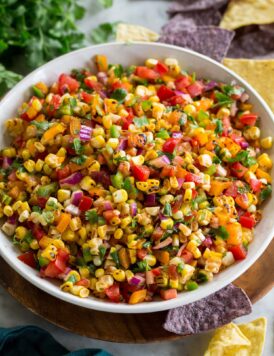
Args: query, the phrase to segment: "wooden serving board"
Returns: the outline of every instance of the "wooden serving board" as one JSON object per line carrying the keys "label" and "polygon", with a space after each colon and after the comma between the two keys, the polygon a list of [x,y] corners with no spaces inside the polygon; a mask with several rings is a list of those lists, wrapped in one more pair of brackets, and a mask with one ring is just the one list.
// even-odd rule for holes
{"label": "wooden serving board", "polygon": [[[31,311],[58,326],[75,333],[92,338],[107,341],[125,343],[143,343],[157,341],[169,341],[181,338],[182,337],[165,331],[162,327],[167,311],[145,314],[114,314],[101,312],[87,309],[59,300],[37,288],[28,282],[18,274],[0,257],[0,282],[10,294]],[[234,284],[244,289],[253,303],[263,297],[274,285],[273,275],[274,265],[274,239],[265,252],[250,269],[234,282]]]}

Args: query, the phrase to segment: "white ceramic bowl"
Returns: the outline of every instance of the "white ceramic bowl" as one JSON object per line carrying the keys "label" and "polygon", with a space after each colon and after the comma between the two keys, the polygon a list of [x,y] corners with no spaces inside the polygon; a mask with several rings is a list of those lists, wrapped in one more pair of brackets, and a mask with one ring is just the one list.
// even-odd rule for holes
{"label": "white ceramic bowl", "polygon": [[[220,64],[203,55],[179,47],[155,43],[139,43],[131,44],[111,43],[86,48],[64,55],[44,65],[31,73],[13,88],[0,103],[0,121],[2,129],[5,120],[15,115],[17,109],[24,99],[28,98],[31,92],[30,87],[38,81],[43,81],[51,84],[61,72],[68,72],[74,68],[93,66],[91,59],[95,54],[106,54],[110,63],[119,63],[123,65],[142,64],[146,58],[159,58],[174,57],[178,59],[182,67],[196,72],[198,77],[210,78],[229,83],[233,80],[245,88],[250,96],[250,100],[254,107],[254,111],[260,115],[262,136],[273,134],[274,130],[273,113],[255,90],[237,75]],[[256,228],[254,241],[250,244],[248,255],[246,259],[230,267],[216,276],[212,282],[200,286],[196,291],[180,293],[178,298],[166,301],[156,301],[134,305],[112,303],[94,298],[81,299],[70,294],[62,292],[59,288],[57,283],[39,277],[38,273],[17,259],[18,251],[4,234],[0,231],[0,252],[5,261],[16,271],[35,286],[56,297],[65,301],[87,308],[116,313],[146,313],[169,309],[201,299],[222,288],[237,278],[251,266],[266,249],[274,234],[274,220],[273,216],[274,206],[274,199],[269,199],[265,205],[262,220]],[[0,139],[0,148],[5,144],[5,135],[3,130]],[[273,149],[270,154],[274,160]]]}

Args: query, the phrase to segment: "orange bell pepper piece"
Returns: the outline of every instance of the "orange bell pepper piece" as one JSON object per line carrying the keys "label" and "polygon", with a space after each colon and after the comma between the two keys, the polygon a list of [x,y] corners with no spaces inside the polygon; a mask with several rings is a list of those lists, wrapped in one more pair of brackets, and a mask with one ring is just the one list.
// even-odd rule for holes
{"label": "orange bell pepper piece", "polygon": [[99,72],[107,72],[108,68],[108,64],[107,57],[104,55],[96,55],[95,58],[95,62]]}
{"label": "orange bell pepper piece", "polygon": [[86,168],[91,165],[92,161],[94,161],[94,158],[92,157],[88,157],[85,162],[81,165],[75,164],[77,163],[71,162],[69,164],[70,170],[72,173],[80,170],[84,168]]}
{"label": "orange bell pepper piece", "polygon": [[146,297],[147,291],[146,289],[141,289],[143,290],[140,290],[133,292],[131,296],[130,295],[129,304],[135,304],[140,303],[144,301]]}
{"label": "orange bell pepper piece", "polygon": [[168,251],[154,251],[154,253],[156,257],[156,258],[162,265],[166,265],[168,264],[170,259],[170,255]]}
{"label": "orange bell pepper piece", "polygon": [[205,133],[198,133],[195,137],[198,141],[201,146],[203,146],[208,143],[208,135]]}
{"label": "orange bell pepper piece", "polygon": [[233,183],[229,182],[225,182],[214,180],[212,181],[211,182],[211,186],[209,192],[210,195],[216,196],[220,196],[226,188],[227,189]]}
{"label": "orange bell pepper piece", "polygon": [[57,231],[61,233],[63,233],[65,231],[69,224],[71,220],[71,215],[67,213],[62,213],[59,220],[58,225],[56,227]]}
{"label": "orange bell pepper piece", "polygon": [[227,240],[227,243],[233,245],[238,245],[242,243],[242,228],[240,224],[241,223],[236,222],[234,223],[229,223],[225,226],[227,231],[229,234],[229,236]]}
{"label": "orange bell pepper piece", "polygon": [[249,206],[249,200],[247,194],[242,194],[238,195],[235,199],[236,204],[242,208],[242,209],[246,210]]}
{"label": "orange bell pepper piece", "polygon": [[42,137],[41,142],[42,144],[46,144],[52,139],[60,133],[62,133],[66,130],[66,126],[65,125],[61,123],[57,123],[51,127],[46,131],[45,132]]}
{"label": "orange bell pepper piece", "polygon": [[74,137],[79,136],[79,134],[81,127],[81,122],[79,118],[75,117],[71,117],[70,122],[70,134]]}

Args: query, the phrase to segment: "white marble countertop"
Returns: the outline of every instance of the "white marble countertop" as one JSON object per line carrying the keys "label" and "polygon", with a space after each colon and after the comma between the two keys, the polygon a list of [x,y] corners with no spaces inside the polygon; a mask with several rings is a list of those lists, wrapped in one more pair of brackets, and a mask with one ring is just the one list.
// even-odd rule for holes
{"label": "white marble countertop", "polygon": [[[172,342],[153,343],[144,345],[136,344],[123,344],[104,342],[91,339],[67,332],[53,325],[32,313],[21,305],[4,290],[0,286],[0,327],[9,327],[30,324],[40,326],[48,331],[60,342],[70,350],[76,350],[82,348],[102,348],[116,356],[138,356],[141,354],[148,356],[158,355],[159,356],[179,355],[190,356],[198,356],[202,355],[206,348],[212,333],[206,333],[189,337],[184,339]],[[101,22],[117,21],[121,21],[143,25],[148,27],[155,31],[159,31],[161,27],[167,20],[166,9],[168,5],[168,1],[119,0],[114,0],[114,6],[101,12],[95,0],[82,2],[89,5],[88,16],[80,23],[81,29],[87,33]],[[264,352],[264,356],[274,355],[274,289],[269,294],[254,305],[252,314],[236,320],[242,322],[250,321],[261,316],[266,316],[268,320],[267,334]]]}

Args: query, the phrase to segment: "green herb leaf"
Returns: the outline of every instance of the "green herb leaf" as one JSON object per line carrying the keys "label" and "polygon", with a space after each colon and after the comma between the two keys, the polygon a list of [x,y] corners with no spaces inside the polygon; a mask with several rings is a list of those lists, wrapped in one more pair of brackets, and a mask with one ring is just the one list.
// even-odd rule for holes
{"label": "green herb leaf", "polygon": [[167,216],[171,216],[172,214],[171,205],[168,203],[167,202],[164,206],[163,213],[163,215]]}
{"label": "green herb leaf", "polygon": [[101,261],[103,261],[106,251],[107,250],[105,246],[101,245],[99,247],[99,254]]}
{"label": "green herb leaf", "polygon": [[98,215],[96,210],[95,209],[91,209],[91,210],[86,211],[85,215],[85,219],[90,223],[92,224],[96,224],[98,221]]}
{"label": "green herb leaf", "polygon": [[116,65],[114,67],[114,73],[117,78],[121,78],[124,72],[123,66],[120,64]]}
{"label": "green herb leaf", "polygon": [[84,147],[83,147],[79,138],[75,138],[73,141],[73,144],[72,144],[74,151],[75,149],[76,154],[81,155],[82,155],[83,151],[84,151]]}
{"label": "green herb leaf", "polygon": [[113,4],[113,0],[99,0],[99,2],[104,8],[108,8],[112,6]]}
{"label": "green herb leaf", "polygon": [[221,88],[224,93],[229,96],[234,95],[240,95],[245,91],[244,88],[237,86],[227,85],[223,85]]}
{"label": "green herb leaf", "polygon": [[253,165],[257,162],[255,158],[250,156],[248,151],[241,151],[237,153],[237,155],[233,158],[229,159],[229,162],[232,163],[237,162],[241,162],[244,166],[249,167]]}
{"label": "green herb leaf", "polygon": [[145,111],[146,111],[150,110],[152,106],[152,102],[148,100],[144,100],[146,101],[143,101],[141,105],[142,105],[142,109]]}
{"label": "green herb leaf", "polygon": [[147,117],[143,116],[144,117],[135,117],[133,120],[133,121],[136,126],[137,127],[139,128],[145,126],[145,125],[149,125],[149,121],[148,121]]}
{"label": "green herb leaf", "polygon": [[218,102],[218,103],[214,105],[214,107],[217,106],[225,106],[229,105],[233,103],[233,100],[227,95],[223,93],[216,91],[215,92],[215,96]]}
{"label": "green herb leaf", "polygon": [[73,157],[70,161],[77,164],[78,165],[83,165],[87,159],[87,156],[85,155],[79,155],[81,156]]}
{"label": "green herb leaf", "polygon": [[99,26],[92,30],[91,34],[91,38],[94,43],[96,44],[108,42],[115,37],[117,26],[120,23],[118,22],[115,22],[111,23],[104,23],[99,25]]}
{"label": "green herb leaf", "polygon": [[218,236],[225,240],[229,237],[229,233],[228,232],[224,226],[220,226],[219,228],[215,230],[216,237],[217,236]]}
{"label": "green herb leaf", "polygon": [[117,268],[121,267],[120,266],[119,258],[118,255],[117,251],[114,251],[110,254],[112,258],[115,263]]}
{"label": "green herb leaf", "polygon": [[111,95],[111,99],[112,98],[116,100],[120,103],[122,103],[126,97],[127,96],[127,92],[126,90],[122,88],[119,88],[115,90],[114,91]]}
{"label": "green herb leaf", "polygon": [[49,127],[50,123],[47,121],[43,121],[39,122],[34,120],[30,122],[32,123],[31,124],[36,126],[37,129],[42,131],[46,131]]}
{"label": "green herb leaf", "polygon": [[214,122],[216,123],[216,127],[214,131],[216,135],[222,134],[223,130],[223,124],[221,120],[219,119],[218,119]]}
{"label": "green herb leaf", "polygon": [[259,197],[261,201],[265,200],[270,196],[272,192],[272,188],[271,185],[267,185],[266,188],[261,191]]}

